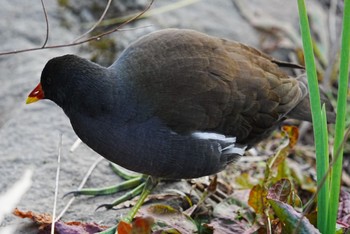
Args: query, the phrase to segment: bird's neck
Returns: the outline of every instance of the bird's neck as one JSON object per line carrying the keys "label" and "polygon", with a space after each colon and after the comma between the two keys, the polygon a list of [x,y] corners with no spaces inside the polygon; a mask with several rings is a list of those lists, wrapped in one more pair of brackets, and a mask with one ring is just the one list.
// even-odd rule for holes
{"label": "bird's neck", "polygon": [[122,123],[131,118],[135,118],[138,103],[136,95],[132,89],[132,85],[128,84],[128,79],[122,78],[123,74],[119,74],[114,70],[106,68],[101,68],[101,70],[96,74],[88,72],[84,79],[75,91],[71,92],[72,93],[65,103],[61,106],[66,114],[71,120],[75,119],[79,114],[98,121],[109,121],[104,118],[113,118],[115,124]]}

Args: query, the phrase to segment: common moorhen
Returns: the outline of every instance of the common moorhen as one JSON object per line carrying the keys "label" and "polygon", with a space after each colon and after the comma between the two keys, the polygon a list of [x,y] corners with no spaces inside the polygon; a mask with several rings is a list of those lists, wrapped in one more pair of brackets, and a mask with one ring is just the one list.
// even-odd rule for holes
{"label": "common moorhen", "polygon": [[[69,118],[76,133],[87,145],[107,159],[128,169],[158,178],[194,178],[217,173],[243,155],[245,149],[254,145],[270,134],[280,122],[287,118],[311,121],[307,83],[304,75],[297,78],[291,77],[280,68],[290,64],[278,61],[260,51],[237,42],[210,36],[192,30],[166,29],[146,35],[129,46],[114,64],[107,68],[74,55],[67,55],[51,59],[46,65],[42,73],[40,84],[28,95],[27,104],[42,99],[50,99],[63,109]],[[323,99],[329,110],[327,114],[329,122],[333,122],[335,117],[326,98]]]}

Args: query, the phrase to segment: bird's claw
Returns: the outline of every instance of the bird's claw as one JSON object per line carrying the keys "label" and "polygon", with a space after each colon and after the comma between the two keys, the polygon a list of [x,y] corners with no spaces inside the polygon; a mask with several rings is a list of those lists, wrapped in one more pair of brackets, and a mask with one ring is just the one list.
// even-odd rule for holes
{"label": "bird's claw", "polygon": [[113,209],[113,204],[102,204],[98,206],[95,210],[96,211],[100,209],[101,208],[105,208],[107,210]]}
{"label": "bird's claw", "polygon": [[81,195],[79,191],[77,190],[73,190],[75,191],[71,191],[64,194],[63,197],[64,198],[69,195],[72,194],[74,195],[72,196],[77,196]]}

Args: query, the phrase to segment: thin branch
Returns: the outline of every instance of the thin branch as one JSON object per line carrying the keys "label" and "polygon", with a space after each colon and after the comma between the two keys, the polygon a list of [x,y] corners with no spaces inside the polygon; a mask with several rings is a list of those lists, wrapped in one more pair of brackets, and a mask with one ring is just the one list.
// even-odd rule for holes
{"label": "thin branch", "polygon": [[45,40],[41,48],[44,48],[46,45],[48,41],[49,35],[49,26],[48,17],[46,9],[44,2],[44,0],[41,0],[41,2],[44,14],[46,25],[46,33]]}
{"label": "thin branch", "polygon": [[129,19],[115,28],[108,31],[95,36],[93,36],[84,40],[65,44],[61,44],[50,46],[41,47],[37,47],[26,49],[3,52],[0,53],[0,56],[7,55],[22,53],[27,52],[40,50],[47,49],[70,47],[86,43],[87,42],[99,39],[105,36],[121,30],[122,27],[135,20],[141,17],[144,13],[148,11],[149,9],[153,4],[154,0],[151,0],[149,5],[141,12],[137,14],[133,17]]}
{"label": "thin branch", "polygon": [[73,42],[79,41],[81,39],[91,32],[101,23],[105,16],[109,8],[112,1],[113,0],[108,0],[108,2],[104,10],[104,11],[98,21],[86,32],[74,40]]}
{"label": "thin branch", "polygon": [[248,1],[242,0],[232,0],[232,1],[234,5],[237,9],[240,15],[244,18],[255,28],[266,31],[270,31],[272,30],[280,32],[287,36],[292,42],[296,44],[299,48],[302,44],[297,32],[291,24],[290,22],[284,22],[276,20],[266,13],[261,12],[263,11],[258,11],[258,15],[257,13],[250,10],[246,6],[246,2]]}
{"label": "thin branch", "polygon": [[62,140],[62,135],[60,132],[59,139],[58,149],[57,166],[56,177],[55,186],[55,190],[54,201],[52,218],[51,229],[51,234],[54,234],[55,226],[55,220],[57,203],[58,191],[59,186],[59,182],[61,163],[61,158]]}
{"label": "thin branch", "polygon": [[[104,158],[101,155],[100,157],[95,160],[95,161],[90,167],[88,171],[85,175],[78,188],[77,191],[81,190],[84,186],[90,176],[92,172],[96,167]],[[55,220],[55,222],[59,221],[68,209],[75,199],[77,197],[73,196],[68,202],[64,208],[61,212],[57,217]]]}
{"label": "thin branch", "polygon": [[[141,17],[139,18],[144,18],[157,15],[162,14],[182,8],[192,4],[194,4],[203,0],[180,0],[182,1],[177,1],[173,3],[170,3],[166,5],[158,7],[148,11]],[[108,26],[121,23],[122,22],[128,19],[134,15],[132,14],[133,15],[128,15],[121,17],[103,20],[99,26]]]}
{"label": "thin branch", "polygon": [[79,138],[78,138],[71,147],[70,150],[70,152],[74,152],[82,142],[83,141]]}
{"label": "thin branch", "polygon": [[331,45],[338,39],[337,35],[336,24],[336,14],[338,2],[338,0],[331,0],[330,3],[330,7],[328,13],[328,24],[329,22],[328,29],[328,34],[330,39],[330,43]]}

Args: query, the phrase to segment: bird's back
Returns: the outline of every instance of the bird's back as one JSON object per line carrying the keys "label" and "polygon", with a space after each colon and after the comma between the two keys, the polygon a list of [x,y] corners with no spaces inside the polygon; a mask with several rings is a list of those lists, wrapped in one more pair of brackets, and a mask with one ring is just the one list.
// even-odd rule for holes
{"label": "bird's back", "polygon": [[152,114],[157,116],[176,133],[187,133],[195,131],[209,131],[237,137],[237,141],[251,145],[259,141],[271,132],[274,128],[307,94],[307,89],[304,83],[290,77],[280,69],[277,61],[255,49],[236,42],[213,37],[191,30],[168,29],[150,34],[133,43],[121,56],[114,66],[118,66],[132,83],[140,100],[147,100],[147,104],[152,107]]}

